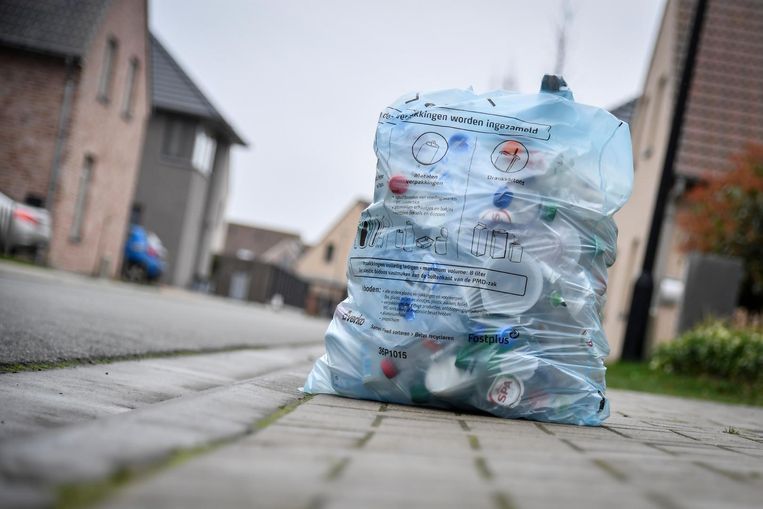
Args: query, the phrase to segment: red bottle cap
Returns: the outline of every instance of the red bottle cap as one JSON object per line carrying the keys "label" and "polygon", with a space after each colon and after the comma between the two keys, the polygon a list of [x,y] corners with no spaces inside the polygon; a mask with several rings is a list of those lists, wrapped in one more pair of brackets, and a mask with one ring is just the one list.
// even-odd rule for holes
{"label": "red bottle cap", "polygon": [[390,191],[394,194],[398,195],[406,193],[408,189],[408,181],[404,176],[400,175],[396,175],[391,177],[388,184]]}
{"label": "red bottle cap", "polygon": [[394,378],[398,374],[398,370],[392,359],[386,358],[381,361],[380,366],[382,371],[387,378]]}

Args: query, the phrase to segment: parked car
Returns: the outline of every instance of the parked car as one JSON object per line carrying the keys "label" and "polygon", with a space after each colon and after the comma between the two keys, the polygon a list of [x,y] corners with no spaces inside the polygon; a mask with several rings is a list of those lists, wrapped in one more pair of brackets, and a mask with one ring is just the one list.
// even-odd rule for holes
{"label": "parked car", "polygon": [[19,203],[0,192],[0,245],[4,252],[15,253],[23,250],[35,253],[49,244],[51,235],[51,224],[49,212],[45,208]]}
{"label": "parked car", "polygon": [[166,250],[158,236],[154,233],[146,230],[141,225],[131,224],[124,252],[123,275],[125,279],[135,282],[149,282],[159,280],[165,268]]}

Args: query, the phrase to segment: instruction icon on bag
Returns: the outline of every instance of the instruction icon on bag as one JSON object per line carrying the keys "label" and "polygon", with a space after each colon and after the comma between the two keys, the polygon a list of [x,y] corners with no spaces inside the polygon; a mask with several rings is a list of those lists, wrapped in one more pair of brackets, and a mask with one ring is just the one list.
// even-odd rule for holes
{"label": "instruction icon on bag", "polygon": [[527,164],[529,157],[527,149],[521,142],[510,140],[501,143],[495,148],[491,156],[493,166],[500,171],[506,173],[511,173],[519,171],[524,168]]}
{"label": "instruction icon on bag", "polygon": [[415,160],[420,164],[428,166],[439,162],[445,155],[448,149],[448,143],[442,135],[434,132],[426,132],[419,136],[414,143],[412,147],[412,154]]}

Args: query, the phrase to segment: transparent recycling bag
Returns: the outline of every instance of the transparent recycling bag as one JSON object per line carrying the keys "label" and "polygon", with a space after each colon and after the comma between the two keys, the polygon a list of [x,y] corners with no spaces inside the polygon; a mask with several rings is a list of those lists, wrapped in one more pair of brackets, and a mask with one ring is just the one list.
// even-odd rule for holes
{"label": "transparent recycling bag", "polygon": [[378,160],[373,203],[362,213],[348,263],[348,298],[338,305],[325,337],[326,350],[309,375],[303,391],[407,404],[489,412],[495,416],[598,426],[609,414],[603,361],[609,352],[600,317],[605,300],[607,269],[615,260],[617,230],[612,215],[625,203],[632,189],[632,159],[629,126],[602,109],[575,103],[562,78],[546,75],[540,94],[520,94],[501,91],[478,95],[467,89],[406,95],[381,112],[374,145]]}

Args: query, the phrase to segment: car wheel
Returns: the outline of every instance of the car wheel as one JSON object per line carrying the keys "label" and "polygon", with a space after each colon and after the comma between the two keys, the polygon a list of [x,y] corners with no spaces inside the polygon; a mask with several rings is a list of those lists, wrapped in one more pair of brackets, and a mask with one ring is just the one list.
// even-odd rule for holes
{"label": "car wheel", "polygon": [[125,280],[135,283],[143,283],[147,281],[147,273],[144,267],[136,264],[131,264],[126,267],[125,273]]}

